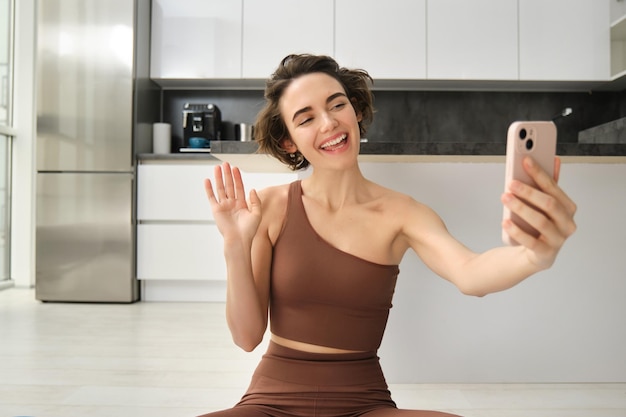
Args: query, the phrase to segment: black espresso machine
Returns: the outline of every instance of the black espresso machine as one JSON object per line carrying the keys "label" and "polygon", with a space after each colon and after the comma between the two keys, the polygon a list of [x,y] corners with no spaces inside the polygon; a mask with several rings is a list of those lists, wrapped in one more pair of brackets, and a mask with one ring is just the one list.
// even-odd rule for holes
{"label": "black espresso machine", "polygon": [[190,138],[201,138],[206,140],[206,147],[209,147],[210,140],[221,140],[221,113],[218,107],[214,104],[199,104],[185,103],[183,109],[183,147],[189,148],[198,146],[190,146]]}

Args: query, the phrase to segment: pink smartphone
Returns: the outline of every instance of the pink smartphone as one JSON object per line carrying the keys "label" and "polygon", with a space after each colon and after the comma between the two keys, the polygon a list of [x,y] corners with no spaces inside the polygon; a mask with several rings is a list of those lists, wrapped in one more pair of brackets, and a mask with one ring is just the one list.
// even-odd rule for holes
{"label": "pink smartphone", "polygon": [[[523,168],[522,161],[525,156],[531,156],[550,176],[554,176],[554,164],[556,149],[557,132],[555,124],[550,121],[516,121],[509,126],[507,137],[505,182],[505,191],[513,178],[533,186],[537,186]],[[510,219],[527,233],[537,236],[539,232],[504,206],[503,219]],[[503,242],[510,245],[517,245],[518,243],[509,237],[508,233],[503,230],[502,235]]]}

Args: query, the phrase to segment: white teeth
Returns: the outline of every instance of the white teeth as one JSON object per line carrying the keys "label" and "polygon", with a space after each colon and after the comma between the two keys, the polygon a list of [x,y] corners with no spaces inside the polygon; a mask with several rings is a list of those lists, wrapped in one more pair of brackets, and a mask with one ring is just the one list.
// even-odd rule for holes
{"label": "white teeth", "polygon": [[322,148],[325,148],[337,145],[338,144],[346,138],[346,135],[344,134],[342,135],[336,139],[328,142],[322,145]]}

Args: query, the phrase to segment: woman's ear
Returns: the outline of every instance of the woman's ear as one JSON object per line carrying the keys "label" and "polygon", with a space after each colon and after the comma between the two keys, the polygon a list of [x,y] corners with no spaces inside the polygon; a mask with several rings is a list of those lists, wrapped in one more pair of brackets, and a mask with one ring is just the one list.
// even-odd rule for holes
{"label": "woman's ear", "polygon": [[358,110],[357,105],[357,100],[354,98],[351,99],[352,107],[354,108],[357,119],[357,122],[361,122],[363,118],[362,116],[362,112]]}
{"label": "woman's ear", "polygon": [[289,138],[286,138],[281,141],[281,146],[283,149],[289,153],[294,153],[297,151],[297,147],[293,141]]}

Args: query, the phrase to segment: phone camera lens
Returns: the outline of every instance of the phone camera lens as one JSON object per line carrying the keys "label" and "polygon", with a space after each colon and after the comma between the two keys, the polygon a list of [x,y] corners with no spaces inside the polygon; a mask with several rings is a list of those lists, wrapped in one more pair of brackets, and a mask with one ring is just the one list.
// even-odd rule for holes
{"label": "phone camera lens", "polygon": [[520,139],[522,139],[522,140],[526,138],[527,134],[527,133],[526,129],[522,128],[519,133]]}
{"label": "phone camera lens", "polygon": [[532,139],[528,139],[525,143],[525,146],[527,150],[531,150],[533,146],[533,142]]}

